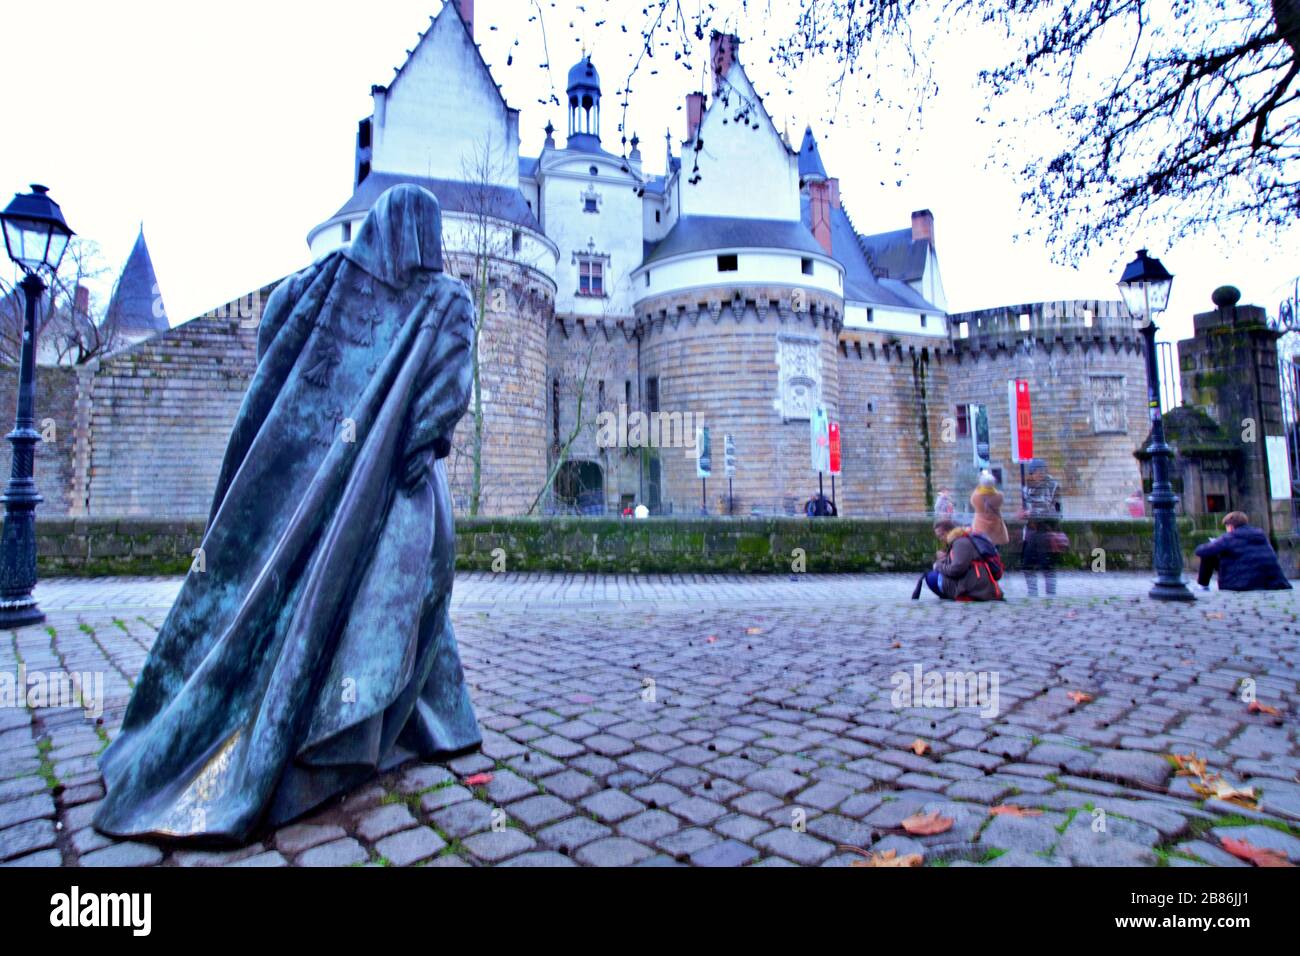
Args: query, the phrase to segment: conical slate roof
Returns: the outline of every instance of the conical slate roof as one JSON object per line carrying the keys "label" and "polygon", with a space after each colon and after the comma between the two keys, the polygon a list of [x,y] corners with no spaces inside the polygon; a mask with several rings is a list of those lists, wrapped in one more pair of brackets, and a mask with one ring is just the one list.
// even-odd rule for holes
{"label": "conical slate roof", "polygon": [[807,126],[799,153],[798,171],[801,181],[826,180],[828,177],[814,136],[810,126]]}
{"label": "conical slate roof", "polygon": [[119,333],[129,335],[149,334],[168,330],[170,326],[160,292],[157,279],[141,226],[140,232],[114,289],[105,321],[113,323]]}

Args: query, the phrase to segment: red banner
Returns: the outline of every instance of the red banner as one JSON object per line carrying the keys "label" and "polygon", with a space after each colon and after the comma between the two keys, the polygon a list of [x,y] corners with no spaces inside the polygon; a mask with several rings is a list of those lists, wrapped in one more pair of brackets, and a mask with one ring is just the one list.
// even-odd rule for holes
{"label": "red banner", "polygon": [[1034,457],[1032,411],[1029,384],[1024,380],[1015,380],[1009,383],[1009,398],[1012,445],[1012,460],[1018,463],[1028,461]]}
{"label": "red banner", "polygon": [[841,474],[841,436],[839,423],[831,422],[828,429],[829,435],[830,474],[835,475]]}

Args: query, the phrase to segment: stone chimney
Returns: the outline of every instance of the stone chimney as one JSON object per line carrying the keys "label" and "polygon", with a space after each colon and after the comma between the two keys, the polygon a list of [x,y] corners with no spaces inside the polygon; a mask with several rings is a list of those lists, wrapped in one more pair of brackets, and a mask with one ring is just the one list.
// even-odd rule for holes
{"label": "stone chimney", "polygon": [[808,184],[810,200],[811,226],[814,237],[828,255],[832,255],[831,225],[830,220],[831,196],[831,187],[827,181],[816,181]]}
{"label": "stone chimney", "polygon": [[705,99],[704,94],[698,92],[688,93],[686,99],[687,127],[687,142],[695,141],[701,123],[705,105]]}
{"label": "stone chimney", "polygon": [[830,207],[834,209],[841,209],[840,188],[840,182],[838,177],[833,177],[826,180],[829,191],[829,199]]}
{"label": "stone chimney", "polygon": [[736,60],[736,56],[740,43],[738,36],[713,31],[710,38],[710,61],[713,71],[715,92],[719,89],[731,66]]}
{"label": "stone chimney", "polygon": [[456,0],[457,9],[471,37],[474,35],[474,0]]}
{"label": "stone chimney", "polygon": [[911,216],[912,224],[912,241],[925,241],[934,242],[934,218],[931,210],[925,209],[913,212]]}

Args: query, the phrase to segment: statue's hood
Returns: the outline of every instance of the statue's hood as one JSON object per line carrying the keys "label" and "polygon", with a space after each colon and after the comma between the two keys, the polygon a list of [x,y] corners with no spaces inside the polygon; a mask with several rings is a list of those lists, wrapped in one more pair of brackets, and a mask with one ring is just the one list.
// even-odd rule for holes
{"label": "statue's hood", "polygon": [[404,288],[410,284],[416,270],[442,271],[440,206],[435,196],[424,188],[411,184],[399,184],[385,191],[374,204],[344,256],[371,275],[392,287]]}

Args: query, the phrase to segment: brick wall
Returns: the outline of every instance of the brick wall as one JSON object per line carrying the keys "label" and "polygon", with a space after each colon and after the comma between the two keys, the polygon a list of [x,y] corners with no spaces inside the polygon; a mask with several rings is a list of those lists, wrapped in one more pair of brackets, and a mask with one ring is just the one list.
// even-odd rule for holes
{"label": "brick wall", "polygon": [[[35,428],[47,438],[35,446],[34,468],[37,491],[45,500],[38,508],[38,514],[68,514],[75,506],[74,476],[76,471],[77,436],[76,415],[78,389],[76,369],[67,367],[41,367],[36,370]],[[0,483],[8,480],[12,465],[12,445],[2,438],[13,428],[16,409],[18,376],[16,366],[0,366],[0,469]]]}

